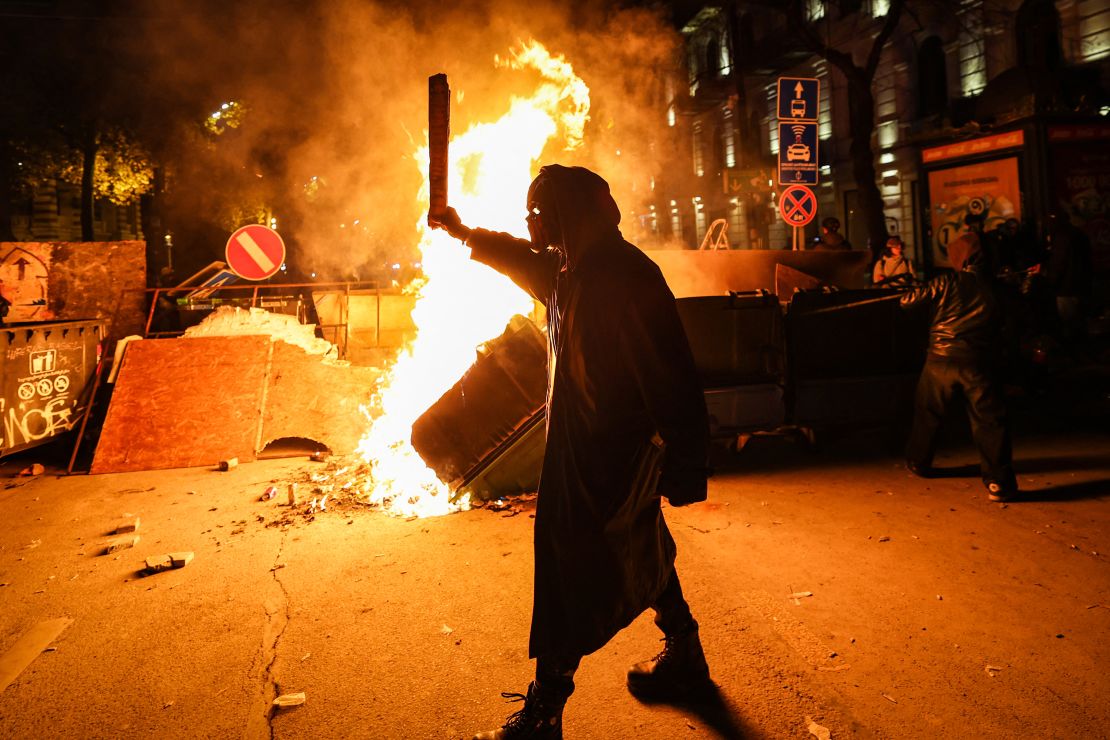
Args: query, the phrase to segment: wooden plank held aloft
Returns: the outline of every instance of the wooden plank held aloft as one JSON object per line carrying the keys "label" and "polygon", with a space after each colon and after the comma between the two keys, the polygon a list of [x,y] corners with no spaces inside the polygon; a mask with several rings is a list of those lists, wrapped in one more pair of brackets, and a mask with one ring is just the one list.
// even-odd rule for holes
{"label": "wooden plank held aloft", "polygon": [[448,152],[450,133],[450,91],[446,74],[440,73],[429,77],[429,182],[430,192],[429,217],[443,215],[448,207]]}

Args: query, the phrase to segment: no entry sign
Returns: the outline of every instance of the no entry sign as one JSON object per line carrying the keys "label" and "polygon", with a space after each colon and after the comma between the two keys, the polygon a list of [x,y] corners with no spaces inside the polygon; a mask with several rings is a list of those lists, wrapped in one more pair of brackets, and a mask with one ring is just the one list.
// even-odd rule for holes
{"label": "no entry sign", "polygon": [[794,185],[785,189],[780,196],[779,205],[780,215],[787,224],[796,227],[802,227],[812,221],[816,214],[817,208],[817,202],[812,190],[804,186]]}
{"label": "no entry sign", "polygon": [[252,224],[240,228],[233,233],[227,243],[225,251],[227,266],[239,277],[249,280],[262,280],[273,276],[285,261],[286,251],[282,237],[275,231],[260,224]]}

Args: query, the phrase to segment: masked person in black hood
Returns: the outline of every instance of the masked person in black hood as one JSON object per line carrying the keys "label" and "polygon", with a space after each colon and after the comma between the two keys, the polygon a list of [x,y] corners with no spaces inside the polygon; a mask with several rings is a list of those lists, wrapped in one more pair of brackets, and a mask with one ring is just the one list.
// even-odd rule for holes
{"label": "masked person in black hood", "polygon": [[703,392],[673,296],[656,265],[619,233],[620,212],[604,179],[583,167],[543,166],[528,191],[526,218],[531,241],[463,225],[453,208],[433,223],[471,246],[473,258],[509,276],[546,307],[549,344],[546,447],[540,481],[534,536],[535,555],[534,598],[529,655],[537,660],[536,677],[525,694],[504,695],[525,703],[500,729],[475,735],[476,740],[562,738],[562,708],[574,689],[573,677],[582,657],[596,651],[650,606],[665,637],[665,649],[655,658],[630,668],[627,685],[635,695],[674,699],[712,686],[694,618],[683,596],[674,565],[675,545],[661,513],[660,495],[677,507],[706,499],[709,432]]}
{"label": "masked person in black hood", "polygon": [[961,390],[965,399],[973,437],[980,453],[982,477],[991,501],[1007,501],[1018,492],[1012,464],[1011,435],[1004,398],[997,376],[996,364],[1002,353],[1002,321],[982,254],[979,236],[973,229],[952,242],[948,248],[948,259],[955,271],[943,273],[905,294],[900,301],[903,309],[925,304],[932,311],[927,359],[917,387],[913,425],[906,453],[908,470],[922,477],[931,476],[938,427],[954,395]]}

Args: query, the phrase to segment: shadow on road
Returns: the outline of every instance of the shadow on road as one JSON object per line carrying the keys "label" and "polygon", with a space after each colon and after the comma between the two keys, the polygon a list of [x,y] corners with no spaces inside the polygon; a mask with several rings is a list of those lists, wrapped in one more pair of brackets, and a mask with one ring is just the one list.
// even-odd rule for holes
{"label": "shadow on road", "polygon": [[755,738],[763,736],[756,729],[746,726],[740,713],[721,692],[719,688],[714,687],[712,691],[701,695],[680,700],[652,700],[641,698],[636,699],[647,706],[666,705],[679,709],[700,721],[702,725],[716,733],[719,737],[731,740],[741,740],[745,738]]}
{"label": "shadow on road", "polygon": [[1071,501],[1104,497],[1110,496],[1110,479],[1103,479],[1066,484],[1031,490],[1022,490],[1014,501],[1015,503],[1028,502],[1048,502]]}

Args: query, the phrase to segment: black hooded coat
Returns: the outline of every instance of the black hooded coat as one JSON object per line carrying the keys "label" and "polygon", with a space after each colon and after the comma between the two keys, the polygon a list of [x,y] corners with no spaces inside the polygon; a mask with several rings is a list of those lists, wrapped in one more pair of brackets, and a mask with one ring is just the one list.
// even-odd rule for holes
{"label": "black hooded coat", "polygon": [[679,504],[705,499],[709,434],[703,392],[673,296],[655,263],[619,234],[619,212],[604,180],[588,170],[554,165],[540,170],[558,211],[566,251],[576,256],[569,269],[562,252],[552,249],[534,252],[532,243],[506,234],[474,229],[467,241],[473,257],[505,274],[547,307],[549,344],[546,448],[540,482],[535,527],[535,582],[529,656],[581,656],[594,652],[655,602],[674,570],[675,546],[661,513],[660,493]]}

